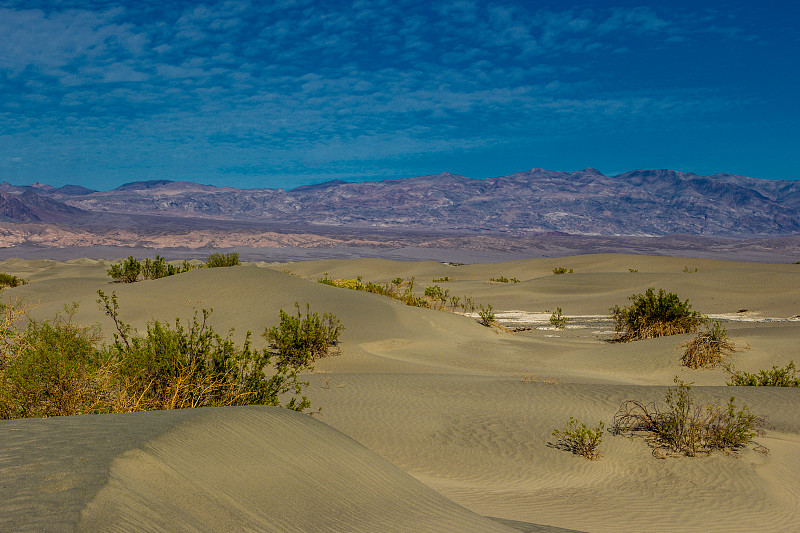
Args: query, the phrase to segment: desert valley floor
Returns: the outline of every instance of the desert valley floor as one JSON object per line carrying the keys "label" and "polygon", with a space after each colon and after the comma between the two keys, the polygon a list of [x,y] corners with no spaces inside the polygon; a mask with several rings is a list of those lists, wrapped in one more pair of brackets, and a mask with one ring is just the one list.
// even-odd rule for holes
{"label": "desert valley floor", "polygon": [[[313,311],[334,313],[345,326],[338,355],[318,360],[306,378],[313,417],[271,407],[222,408],[0,421],[0,531],[31,531],[559,531],[797,531],[800,527],[800,388],[727,387],[725,369],[691,370],[681,365],[683,335],[625,343],[608,343],[614,332],[608,309],[651,287],[663,288],[689,300],[694,309],[723,321],[738,350],[725,359],[739,370],[755,371],[800,360],[800,266],[637,255],[601,254],[459,265],[427,261],[406,262],[381,259],[346,259],[277,263],[247,263],[238,267],[194,270],[164,279],[114,285],[106,273],[111,260],[8,259],[0,262],[0,270],[30,280],[28,285],[2,291],[3,302],[20,296],[35,305],[31,316],[48,320],[73,301],[80,303],[75,321],[98,325],[109,342],[113,326],[97,304],[97,290],[117,292],[121,318],[141,330],[150,320],[190,319],[195,310],[214,308],[209,321],[219,333],[233,328],[238,343],[249,329],[257,345],[266,326],[277,324],[279,311],[308,302]],[[608,427],[622,400],[662,401],[675,376],[695,384],[694,391],[703,402],[726,401],[732,395],[767,420],[766,435],[756,439],[769,453],[747,448],[735,454],[657,458],[644,439],[605,434],[599,460],[589,461],[548,444],[571,415],[593,426],[602,420]],[[435,284],[482,304],[491,304],[504,328],[482,326],[473,316],[407,306],[383,296],[322,285],[316,280],[325,276],[377,282],[414,277],[419,292],[441,277],[451,280]],[[548,317],[559,306],[571,320],[564,331],[550,326]],[[553,275],[558,266],[574,272]],[[519,283],[490,281],[504,276]]]}

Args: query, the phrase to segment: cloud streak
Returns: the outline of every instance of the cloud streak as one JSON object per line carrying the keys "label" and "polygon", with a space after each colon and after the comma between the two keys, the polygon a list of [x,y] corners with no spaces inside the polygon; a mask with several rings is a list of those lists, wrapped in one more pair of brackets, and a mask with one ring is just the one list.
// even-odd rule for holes
{"label": "cloud streak", "polygon": [[[0,147],[23,152],[14,156],[30,162],[32,154],[19,146],[48,142],[88,151],[83,168],[112,179],[113,160],[133,144],[152,151],[152,161],[137,154],[128,156],[155,170],[161,163],[165,174],[175,171],[179,155],[167,156],[170,146],[181,145],[190,154],[210,152],[199,159],[219,161],[219,168],[246,168],[228,162],[230,150],[268,172],[308,165],[307,171],[342,162],[367,161],[362,172],[375,172],[381,159],[417,153],[453,153],[529,143],[542,136],[637,123],[639,127],[705,120],[747,101],[726,88],[661,84],[656,76],[626,72],[624,61],[641,62],[644,56],[693,40],[715,39],[744,40],[747,33],[718,16],[646,7],[575,9],[531,9],[527,3],[492,3],[461,0],[432,7],[413,1],[356,1],[349,4],[290,0],[267,3],[232,1],[164,5],[130,3],[113,9],[0,4],[0,127]],[[108,146],[107,154],[86,148],[100,142]]]}

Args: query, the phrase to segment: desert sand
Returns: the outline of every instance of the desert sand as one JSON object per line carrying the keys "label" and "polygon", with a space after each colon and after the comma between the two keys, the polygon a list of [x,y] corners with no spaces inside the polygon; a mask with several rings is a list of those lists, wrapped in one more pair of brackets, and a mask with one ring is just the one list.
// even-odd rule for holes
{"label": "desert sand", "polygon": [[[195,310],[214,308],[209,321],[219,333],[233,328],[237,341],[251,330],[256,346],[265,327],[278,323],[278,311],[309,302],[313,311],[334,313],[344,324],[340,354],[317,361],[307,378],[313,417],[267,406],[0,421],[0,531],[174,531],[233,530],[272,531],[561,531],[800,531],[800,389],[725,386],[726,370],[691,370],[680,365],[682,335],[622,344],[606,342],[614,333],[608,309],[653,286],[675,292],[700,312],[722,319],[739,350],[725,359],[739,370],[754,371],[800,359],[800,265],[745,263],[703,259],[603,254],[468,265],[363,259],[247,264],[234,268],[197,270],[167,278],[127,285],[113,284],[105,273],[111,261],[92,259],[64,261],[10,259],[0,262],[0,271],[30,279],[30,284],[2,292],[3,301],[19,297],[36,304],[31,316],[48,319],[72,302],[80,303],[75,321],[99,325],[109,341],[113,326],[97,305],[97,289],[118,294],[121,318],[141,330],[149,320],[189,319]],[[725,401],[732,395],[768,420],[766,435],[755,440],[770,451],[767,455],[750,448],[731,454],[658,459],[643,439],[605,434],[599,460],[589,461],[553,446],[552,432],[573,416],[591,425],[610,422],[623,399],[660,401],[675,376],[695,384],[694,391],[702,402]],[[528,325],[527,332],[481,326],[473,316],[406,306],[384,297],[316,283],[325,274],[332,278],[354,278],[382,282],[414,276],[420,291],[435,278],[450,277],[438,285],[479,304],[491,304],[505,326]],[[559,306],[571,320],[566,330],[551,328],[547,318]],[[519,283],[490,282],[500,276],[520,279]],[[554,267],[572,268],[573,274],[553,275]]]}

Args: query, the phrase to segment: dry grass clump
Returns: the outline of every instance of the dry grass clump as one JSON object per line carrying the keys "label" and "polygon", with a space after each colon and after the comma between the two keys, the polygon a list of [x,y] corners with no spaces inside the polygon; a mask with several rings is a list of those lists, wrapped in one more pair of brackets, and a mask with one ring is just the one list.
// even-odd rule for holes
{"label": "dry grass clump", "polygon": [[686,333],[694,333],[707,319],[697,311],[692,311],[688,300],[682,302],[676,294],[659,289],[658,293],[651,287],[643,294],[635,294],[629,297],[631,305],[627,307],[614,306],[610,309],[615,322],[616,342],[623,342]]}
{"label": "dry grass clump", "polygon": [[623,402],[614,417],[612,432],[616,434],[627,433],[645,433],[654,449],[666,448],[670,453],[691,456],[695,456],[699,453],[710,453],[715,450],[734,452],[750,443],[758,435],[763,435],[764,419],[750,412],[746,405],[737,410],[733,396],[725,406],[711,404],[703,406],[696,404],[691,392],[691,386],[675,377],[676,388],[668,388],[664,407],[653,404],[646,405],[639,401],[629,400]]}
{"label": "dry grass clump", "polygon": [[685,352],[682,358],[683,365],[693,369],[704,368],[713,368],[720,364],[724,355],[727,355],[735,351],[735,344],[728,338],[726,328],[718,321],[714,321],[712,325],[707,327],[707,331],[701,332],[694,338],[681,346],[686,348]]}

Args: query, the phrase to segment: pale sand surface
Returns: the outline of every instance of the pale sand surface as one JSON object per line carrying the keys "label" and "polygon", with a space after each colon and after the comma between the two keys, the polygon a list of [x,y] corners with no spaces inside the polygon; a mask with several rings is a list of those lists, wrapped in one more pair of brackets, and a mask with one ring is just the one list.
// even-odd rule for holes
{"label": "pale sand surface", "polygon": [[[110,284],[104,260],[5,260],[0,270],[30,279],[31,284],[3,292],[4,299],[20,296],[39,304],[32,314],[47,319],[69,302],[81,303],[75,321],[100,324],[107,339],[112,325],[96,304],[97,289],[118,294],[121,318],[140,329],[150,320],[190,319],[193,309],[214,307],[210,322],[221,333],[234,326],[237,341],[250,329],[258,346],[265,326],[277,324],[278,310],[310,302],[312,310],[332,312],[345,324],[340,355],[318,361],[307,392],[317,413],[313,418],[262,408],[3,422],[0,431],[4,473],[12,467],[16,481],[2,485],[16,496],[0,504],[0,514],[23,524],[31,515],[54,531],[109,524],[169,530],[172,516],[201,530],[215,524],[258,524],[253,530],[358,531],[392,530],[383,524],[409,524],[433,531],[542,530],[537,524],[587,531],[790,531],[800,527],[800,389],[726,388],[724,369],[690,371],[680,365],[681,345],[692,336],[686,335],[622,344],[610,344],[609,308],[652,286],[675,292],[701,312],[721,316],[740,350],[727,358],[736,368],[751,371],[800,360],[800,265],[773,265],[694,259],[604,254],[457,266],[433,262],[398,262],[374,259],[332,260],[277,264],[251,264],[231,269],[198,270],[169,278],[130,285]],[[662,400],[675,375],[693,383],[700,401],[726,401],[731,394],[768,420],[768,432],[757,441],[771,450],[768,456],[749,449],[732,456],[657,459],[643,440],[605,435],[601,460],[591,462],[547,445],[571,415],[593,425],[602,419],[608,426],[621,400]],[[315,283],[325,272],[331,277],[382,281],[413,276],[420,291],[437,277],[451,277],[442,287],[526,320],[538,329],[516,333],[480,326],[473,317],[404,306],[387,298]],[[43,466],[55,441],[65,450],[50,489],[43,487]],[[551,329],[545,319],[557,306],[574,319],[566,331]],[[124,417],[131,421],[115,438],[104,438]],[[80,427],[92,442],[81,455]],[[493,283],[489,277],[520,278],[520,283]],[[558,266],[575,269],[573,274],[552,275]],[[37,431],[7,431],[29,424]],[[276,493],[274,481],[287,488]]]}

